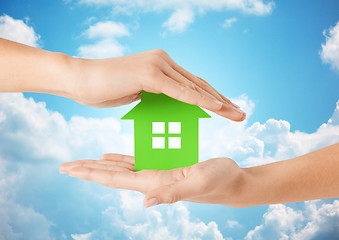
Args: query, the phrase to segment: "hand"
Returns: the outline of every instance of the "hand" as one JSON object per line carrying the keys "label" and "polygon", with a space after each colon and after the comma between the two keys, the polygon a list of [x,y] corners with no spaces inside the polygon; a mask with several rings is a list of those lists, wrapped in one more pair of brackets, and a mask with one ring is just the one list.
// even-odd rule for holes
{"label": "hand", "polygon": [[178,100],[205,108],[234,121],[243,121],[247,115],[236,105],[219,93],[204,80],[190,73],[178,65],[162,50],[154,50],[127,56],[104,59],[84,59],[72,57],[65,54],[52,52],[35,48],[0,38],[0,64],[3,68],[0,72],[0,92],[32,92],[47,93],[70,98],[82,104],[98,107],[112,107],[127,104],[140,99],[141,90],[156,93],[163,93]]}
{"label": "hand", "polygon": [[136,172],[134,170],[134,157],[130,156],[114,154],[103,154],[99,160],[80,160],[73,162],[65,163],[58,169],[62,173],[67,173],[71,176],[95,182],[111,188],[120,188],[138,191],[146,195],[144,201],[145,207],[166,203],[173,203],[181,200],[202,203],[222,204],[235,207],[240,207],[244,206],[240,197],[241,187],[243,183],[243,170],[232,160],[228,158],[216,158],[187,167],[170,170],[143,170]]}
{"label": "hand", "polygon": [[156,93],[163,93],[171,97],[187,103],[196,105],[212,111],[220,115],[235,121],[241,121],[246,118],[246,114],[239,109],[239,107],[216,91],[212,86],[202,79],[192,74],[174,62],[165,51],[157,49],[141,53],[120,57],[94,60],[74,58],[78,71],[75,75],[75,80],[74,93],[72,98],[79,103],[96,107],[113,107],[127,104],[140,99],[140,94],[141,90]]}
{"label": "hand", "polygon": [[104,154],[98,161],[92,160],[81,160],[61,165],[60,172],[67,173],[71,176],[80,178],[98,183],[113,188],[121,188],[139,191],[146,195],[144,203],[146,207],[164,203],[173,203],[180,200],[193,202],[221,204],[234,207],[242,207],[281,203],[304,201],[325,198],[339,198],[339,193],[339,142],[332,145],[295,158],[254,167],[241,168],[232,160],[228,158],[215,158],[187,167],[170,170],[142,170],[138,172],[134,172],[134,157],[115,154]]}

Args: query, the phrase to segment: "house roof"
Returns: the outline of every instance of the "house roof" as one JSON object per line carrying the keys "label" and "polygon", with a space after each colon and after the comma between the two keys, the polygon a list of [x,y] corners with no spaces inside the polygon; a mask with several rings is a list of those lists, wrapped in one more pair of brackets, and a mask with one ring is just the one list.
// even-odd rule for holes
{"label": "house roof", "polygon": [[210,115],[200,108],[200,107],[182,102],[172,98],[164,94],[158,94],[141,91],[141,102],[137,105],[125,115],[121,119],[146,119],[168,118],[186,119],[199,118],[210,118]]}

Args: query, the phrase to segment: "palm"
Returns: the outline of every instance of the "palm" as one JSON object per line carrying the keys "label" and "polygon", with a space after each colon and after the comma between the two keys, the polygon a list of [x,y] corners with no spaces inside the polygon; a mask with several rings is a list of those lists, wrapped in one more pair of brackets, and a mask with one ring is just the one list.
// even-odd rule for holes
{"label": "palm", "polygon": [[[105,154],[98,160],[81,160],[64,164],[60,167],[60,171],[69,173],[69,175],[101,184],[111,188],[120,188],[138,191],[146,195],[158,192],[166,191],[170,192],[170,188],[188,188],[188,190],[178,189],[177,194],[174,198],[168,201],[173,202],[180,200],[209,203],[223,203],[227,196],[226,192],[235,188],[238,173],[240,169],[236,163],[232,160],[227,158],[220,158],[212,159],[187,167],[168,170],[143,170],[136,172],[134,170],[134,157],[116,154]],[[222,189],[220,186],[219,182],[222,182]]]}

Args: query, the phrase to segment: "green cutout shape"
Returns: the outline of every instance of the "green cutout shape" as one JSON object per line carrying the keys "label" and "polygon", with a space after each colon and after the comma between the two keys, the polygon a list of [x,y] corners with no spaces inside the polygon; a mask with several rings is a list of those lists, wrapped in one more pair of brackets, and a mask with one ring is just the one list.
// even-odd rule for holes
{"label": "green cutout shape", "polygon": [[210,115],[197,106],[185,103],[172,98],[164,94],[158,94],[141,91],[141,102],[138,104],[124,116],[121,118],[124,120],[134,120],[135,163],[135,171],[139,171],[145,169],[149,169],[166,170],[188,166],[198,163],[199,146],[198,148],[199,140],[198,134],[199,130],[199,118],[210,118]]}

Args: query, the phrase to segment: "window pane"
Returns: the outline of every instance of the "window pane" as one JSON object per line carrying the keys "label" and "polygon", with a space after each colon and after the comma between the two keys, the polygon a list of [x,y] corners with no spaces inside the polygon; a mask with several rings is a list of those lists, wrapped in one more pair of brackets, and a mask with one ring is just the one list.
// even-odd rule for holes
{"label": "window pane", "polygon": [[155,149],[164,149],[165,147],[165,137],[152,137],[152,148]]}
{"label": "window pane", "polygon": [[181,137],[169,137],[168,140],[168,148],[171,149],[181,149]]}
{"label": "window pane", "polygon": [[164,134],[165,132],[165,122],[152,122],[152,133],[155,134]]}
{"label": "window pane", "polygon": [[168,129],[169,134],[181,134],[181,122],[169,122],[168,126],[169,130]]}

